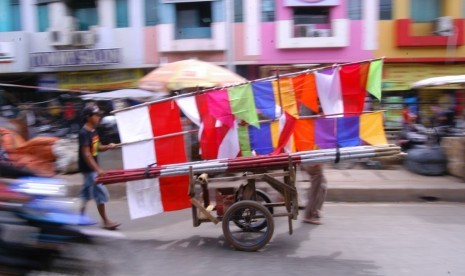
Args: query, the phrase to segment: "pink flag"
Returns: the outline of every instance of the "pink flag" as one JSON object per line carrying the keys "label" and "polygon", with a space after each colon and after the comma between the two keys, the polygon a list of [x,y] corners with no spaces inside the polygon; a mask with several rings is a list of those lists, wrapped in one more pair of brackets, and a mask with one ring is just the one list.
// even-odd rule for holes
{"label": "pink flag", "polygon": [[225,88],[207,93],[206,94],[207,99],[208,111],[213,117],[217,119],[230,128],[233,127],[234,122],[235,118],[232,113],[229,98],[228,92]]}

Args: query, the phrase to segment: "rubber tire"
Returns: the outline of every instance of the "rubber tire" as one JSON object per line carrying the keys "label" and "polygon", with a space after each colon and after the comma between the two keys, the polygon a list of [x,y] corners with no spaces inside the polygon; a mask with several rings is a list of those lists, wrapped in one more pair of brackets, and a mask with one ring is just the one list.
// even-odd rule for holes
{"label": "rubber tire", "polygon": [[[256,251],[260,249],[266,245],[270,240],[274,232],[274,225],[273,218],[269,210],[264,206],[262,204],[252,200],[245,200],[234,203],[226,212],[223,217],[222,224],[223,233],[226,240],[231,245],[238,250],[251,252]],[[265,217],[267,230],[263,234],[255,243],[251,244],[245,244],[235,238],[232,233],[229,227],[232,220],[235,224],[234,217],[237,212],[244,208],[248,208],[257,210],[263,213]]]}
{"label": "rubber tire", "polygon": [[[263,191],[259,189],[256,189],[256,202],[260,202],[271,203],[271,200],[269,196]],[[253,227],[254,230],[259,231],[263,229],[267,226],[267,222],[266,220],[257,226]],[[236,220],[233,220],[236,225],[240,228],[243,229],[245,228],[241,223]],[[270,212],[272,215],[274,212],[274,211],[273,207],[266,207]],[[259,200],[260,197],[263,200]]]}

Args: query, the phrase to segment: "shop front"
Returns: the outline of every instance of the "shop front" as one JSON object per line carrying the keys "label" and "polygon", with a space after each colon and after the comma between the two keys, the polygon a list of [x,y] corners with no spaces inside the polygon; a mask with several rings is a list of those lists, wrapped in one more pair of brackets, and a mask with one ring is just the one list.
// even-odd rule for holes
{"label": "shop front", "polygon": [[416,89],[412,89],[411,84],[419,80],[427,78],[451,75],[461,75],[465,70],[465,65],[461,64],[456,65],[438,64],[419,64],[414,63],[402,64],[392,64],[386,63],[384,69],[383,74],[383,97],[381,103],[381,108],[387,110],[385,120],[386,128],[391,129],[402,128],[402,107],[407,104],[410,112],[417,115],[420,123],[426,126],[431,126],[433,119],[439,112],[452,111],[457,115],[461,114],[464,108],[465,100],[465,88],[460,84],[443,85]]}

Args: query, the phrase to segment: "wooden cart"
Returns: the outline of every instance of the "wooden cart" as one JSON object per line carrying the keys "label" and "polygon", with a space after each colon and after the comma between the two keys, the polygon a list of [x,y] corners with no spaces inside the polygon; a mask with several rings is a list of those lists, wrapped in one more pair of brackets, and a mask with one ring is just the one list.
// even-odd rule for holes
{"label": "wooden cart", "polygon": [[[289,235],[293,234],[292,220],[297,220],[298,210],[298,197],[295,185],[296,175],[296,167],[289,159],[289,164],[285,167],[268,172],[263,170],[256,170],[244,172],[241,176],[221,177],[208,177],[206,173],[195,175],[190,167],[190,179],[189,194],[191,198],[193,223],[195,228],[204,222],[222,223],[222,227],[225,238],[234,248],[244,251],[257,251],[266,245],[272,237],[274,230],[274,217],[288,217]],[[245,180],[246,184],[239,187],[229,187],[217,189],[216,205],[211,205],[208,184],[214,182],[225,183],[237,180]],[[256,181],[264,181],[281,195],[283,202],[272,202],[269,196],[261,190],[256,188]]]}

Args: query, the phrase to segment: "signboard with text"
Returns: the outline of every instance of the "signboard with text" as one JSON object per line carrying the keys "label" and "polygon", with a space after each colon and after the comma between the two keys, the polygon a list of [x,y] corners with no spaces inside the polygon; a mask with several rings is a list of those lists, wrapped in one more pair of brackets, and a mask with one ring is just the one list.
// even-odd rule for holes
{"label": "signboard with text", "polygon": [[[54,88],[74,90],[88,90],[92,91],[113,90],[127,88],[137,87],[138,80],[143,77],[144,73],[142,69],[123,69],[119,70],[110,70],[88,71],[66,72],[43,74],[39,77],[39,83],[41,87]],[[44,88],[43,91],[47,90]]]}
{"label": "signboard with text", "polygon": [[76,66],[101,65],[108,64],[117,64],[121,62],[120,49],[118,48],[113,48],[111,49],[90,49],[68,50],[49,52],[39,52],[30,54],[30,67],[53,67]]}

